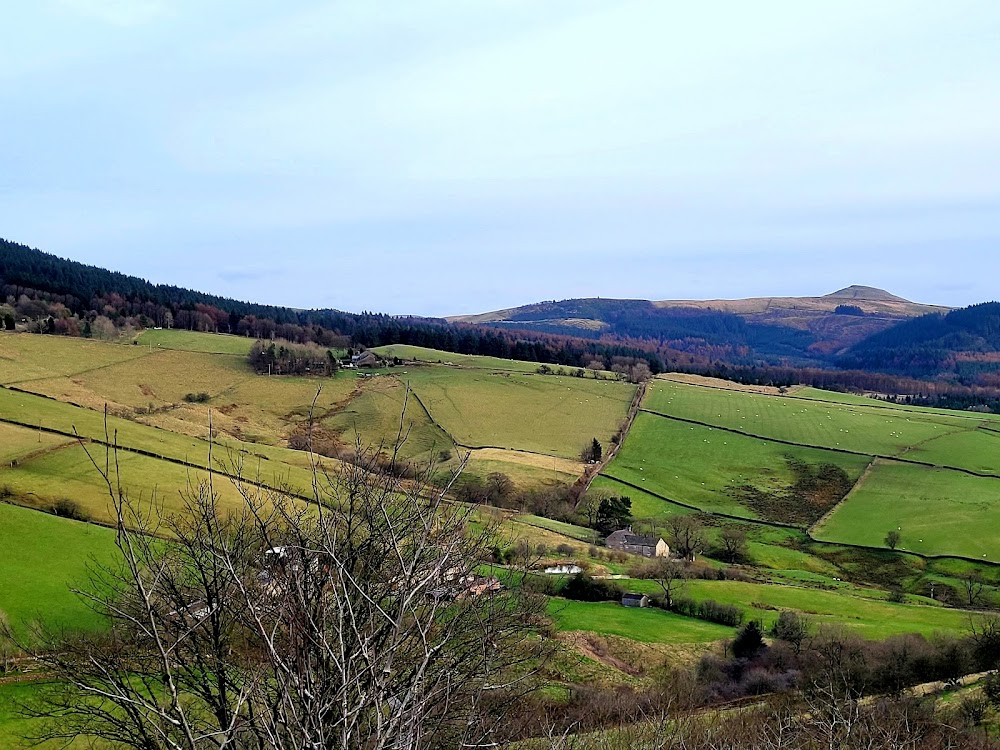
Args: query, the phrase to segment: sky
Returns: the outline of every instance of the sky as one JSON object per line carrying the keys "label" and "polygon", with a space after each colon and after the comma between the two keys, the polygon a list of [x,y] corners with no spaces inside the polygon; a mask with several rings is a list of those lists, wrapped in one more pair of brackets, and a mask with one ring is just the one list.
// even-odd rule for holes
{"label": "sky", "polygon": [[79,261],[229,297],[280,305],[437,316],[488,311],[543,300],[593,296],[662,299],[820,295],[854,283],[876,286],[917,301],[958,306],[997,298],[1000,250],[1000,2],[941,0],[754,0],[393,0],[342,2],[231,0],[35,0],[4,7],[0,59],[0,236]]}

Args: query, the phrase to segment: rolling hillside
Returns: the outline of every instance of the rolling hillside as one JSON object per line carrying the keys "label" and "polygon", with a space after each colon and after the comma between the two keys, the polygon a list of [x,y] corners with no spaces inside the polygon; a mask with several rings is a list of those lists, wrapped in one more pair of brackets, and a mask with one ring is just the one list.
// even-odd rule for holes
{"label": "rolling hillside", "polygon": [[948,308],[911,302],[883,290],[862,286],[851,286],[821,297],[777,297],[734,300],[625,300],[594,298],[546,302],[481,314],[453,316],[447,320],[506,328],[583,336],[607,335],[655,339],[683,349],[686,340],[702,339],[709,347],[727,347],[730,360],[746,355],[747,351],[771,361],[788,360],[802,364],[815,364],[869,337],[910,319],[930,313],[946,312]]}

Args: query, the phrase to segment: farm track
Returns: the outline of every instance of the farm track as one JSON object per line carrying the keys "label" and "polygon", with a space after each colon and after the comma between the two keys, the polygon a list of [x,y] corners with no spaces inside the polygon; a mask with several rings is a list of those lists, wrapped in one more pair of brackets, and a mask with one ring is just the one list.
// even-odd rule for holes
{"label": "farm track", "polygon": [[578,509],[586,493],[590,488],[594,480],[606,470],[618,453],[625,441],[633,425],[647,391],[648,381],[644,381],[638,385],[628,410],[625,423],[622,428],[618,442],[613,444],[612,448],[601,462],[591,472],[590,467],[585,468],[583,476],[578,481],[579,486],[576,508]]}
{"label": "farm track", "polygon": [[[692,425],[710,428],[733,434],[762,440],[781,445],[827,451],[836,453],[888,460],[928,468],[953,471],[980,478],[1000,480],[1000,475],[981,472],[957,466],[945,465],[905,458],[899,455],[893,455],[860,451],[837,447],[796,442],[784,439],[767,436],[687,418],[675,416],[645,408],[639,410],[662,418]],[[950,435],[960,434],[966,431],[958,430]]]}
{"label": "farm track", "polygon": [[29,462],[55,452],[60,451],[75,446],[77,443],[75,439],[60,444],[35,450],[25,454],[18,456],[9,463],[12,468],[24,462]]}

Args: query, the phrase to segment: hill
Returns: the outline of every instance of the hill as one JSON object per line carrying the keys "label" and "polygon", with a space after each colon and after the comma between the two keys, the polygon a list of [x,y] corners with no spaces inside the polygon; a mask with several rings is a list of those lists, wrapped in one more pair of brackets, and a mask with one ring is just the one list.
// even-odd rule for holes
{"label": "hill", "polygon": [[1000,303],[989,302],[941,314],[929,314],[901,324],[858,343],[840,358],[840,363],[844,366],[921,376],[939,375],[948,372],[963,381],[975,381],[1000,369]]}
{"label": "hill", "polygon": [[[591,298],[544,302],[496,312],[442,319],[345,312],[334,309],[292,309],[245,302],[149,281],[60,258],[16,243],[0,239],[0,326],[12,330],[113,341],[141,330],[235,333],[245,340],[278,338],[338,350],[392,346],[422,347],[458,354],[564,367],[610,370],[626,374],[675,370],[757,383],[809,385],[921,397],[926,404],[958,407],[998,405],[1000,384],[993,379],[992,345],[977,343],[975,330],[963,338],[950,329],[939,332],[937,343],[913,349],[913,329],[902,328],[899,339],[889,332],[921,315],[947,315],[949,308],[911,302],[878,288],[851,286],[820,297],[758,298],[739,300],[651,300]],[[921,322],[924,338],[936,336]],[[936,382],[929,386],[912,378]]]}
{"label": "hill", "polygon": [[681,349],[693,347],[693,339],[702,339],[706,347],[724,347],[728,362],[761,358],[772,363],[815,364],[901,322],[929,313],[946,312],[948,308],[911,302],[883,290],[864,286],[851,286],[821,297],[773,297],[732,300],[644,300],[591,298],[544,302],[488,313],[449,317],[448,321],[594,337],[607,335],[655,339]]}
{"label": "hill", "polygon": [[156,328],[234,334],[253,339],[285,339],[299,344],[313,342],[323,347],[360,348],[400,344],[426,347],[468,355],[477,355],[580,368],[600,359],[604,368],[643,361],[654,373],[663,368],[659,356],[645,348],[569,337],[508,335],[496,330],[416,316],[393,316],[370,312],[354,313],[331,309],[295,309],[251,303],[168,285],[154,284],[142,279],[69,260],[0,238],[0,327],[13,330],[109,340],[143,329]]}

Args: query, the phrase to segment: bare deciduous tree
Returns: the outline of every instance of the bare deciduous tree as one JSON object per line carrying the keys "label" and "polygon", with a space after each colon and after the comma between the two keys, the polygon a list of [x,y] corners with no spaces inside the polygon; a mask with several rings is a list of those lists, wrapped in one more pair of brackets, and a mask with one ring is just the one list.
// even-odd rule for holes
{"label": "bare deciduous tree", "polygon": [[672,516],[669,522],[671,533],[671,547],[676,554],[683,559],[694,561],[696,554],[702,551],[706,545],[703,523],[695,516],[688,514]]}
{"label": "bare deciduous tree", "polygon": [[631,572],[632,577],[655,581],[660,588],[664,597],[664,603],[667,609],[672,609],[675,597],[680,593],[686,581],[687,572],[683,563],[663,557],[649,559],[638,564]]}
{"label": "bare deciduous tree", "polygon": [[974,607],[980,605],[986,587],[986,583],[981,573],[977,570],[973,570],[962,577],[963,588],[965,590],[967,603],[969,607]]}
{"label": "bare deciduous tree", "polygon": [[741,526],[734,524],[724,526],[720,534],[720,541],[724,555],[728,561],[732,563],[744,559],[747,555],[747,543],[746,530]]}
{"label": "bare deciduous tree", "polygon": [[[405,482],[384,471],[385,458],[359,448],[356,462],[314,473],[311,504],[246,480],[235,481],[244,502],[238,509],[222,503],[210,480],[186,489],[184,512],[157,522],[155,510],[130,498],[111,469],[105,476],[117,521],[118,565],[93,570],[93,582],[83,595],[108,623],[103,632],[72,637],[54,633],[33,653],[58,679],[39,715],[47,719],[41,737],[96,737],[120,747],[180,750],[208,748],[363,749],[490,746],[496,727],[518,695],[535,688],[533,677],[546,645],[532,634],[544,611],[544,601],[518,589],[503,588],[479,571],[496,542],[493,525],[470,524],[474,510],[448,502],[423,479]],[[247,476],[238,459],[230,468],[235,477]]]}

